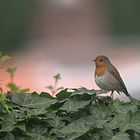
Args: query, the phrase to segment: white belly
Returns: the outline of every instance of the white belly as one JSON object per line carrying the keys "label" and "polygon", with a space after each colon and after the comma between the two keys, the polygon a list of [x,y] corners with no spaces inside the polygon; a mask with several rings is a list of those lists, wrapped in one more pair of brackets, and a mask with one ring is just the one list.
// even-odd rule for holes
{"label": "white belly", "polygon": [[102,89],[105,90],[108,90],[106,89],[106,85],[105,82],[106,84],[106,80],[105,76],[97,76],[96,74],[95,79],[96,84]]}
{"label": "white belly", "polygon": [[114,77],[111,76],[109,72],[106,71],[104,75],[100,76],[95,75],[97,76],[95,76],[95,81],[96,83],[101,89],[110,91],[114,89],[113,88],[112,85],[113,87],[112,83],[113,85],[112,81]]}

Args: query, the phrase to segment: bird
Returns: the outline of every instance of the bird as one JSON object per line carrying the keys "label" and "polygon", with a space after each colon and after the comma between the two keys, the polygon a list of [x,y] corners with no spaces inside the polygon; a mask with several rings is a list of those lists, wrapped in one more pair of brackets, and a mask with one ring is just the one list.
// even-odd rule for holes
{"label": "bird", "polygon": [[119,73],[115,66],[110,62],[109,58],[103,55],[100,55],[98,56],[93,60],[95,63],[96,69],[95,67],[95,72],[94,76],[95,80],[96,83],[99,88],[108,92],[112,91],[111,92],[111,96],[110,94],[111,99],[113,99],[113,95],[115,90],[119,94],[123,92],[131,101],[133,98],[128,92],[128,91]]}

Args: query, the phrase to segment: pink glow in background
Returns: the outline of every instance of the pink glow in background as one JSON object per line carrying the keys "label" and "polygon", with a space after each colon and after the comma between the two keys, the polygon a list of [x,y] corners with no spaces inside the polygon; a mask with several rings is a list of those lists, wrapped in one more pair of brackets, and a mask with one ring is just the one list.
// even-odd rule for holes
{"label": "pink glow in background", "polygon": [[[33,18],[29,19],[30,27],[28,33],[29,39],[22,43],[23,49],[16,52],[12,52],[11,55],[13,59],[10,65],[18,67],[14,80],[16,84],[24,88],[28,87],[33,91],[46,91],[46,86],[54,83],[53,77],[55,74],[60,73],[62,77],[58,85],[69,88],[74,88],[82,86],[88,88],[100,89],[96,85],[94,81],[94,73],[95,65],[91,62],[96,56],[101,54],[109,57],[111,61],[118,69],[131,95],[139,97],[140,85],[139,81],[140,65],[140,51],[139,47],[140,45],[140,41],[136,38],[132,36],[110,36],[110,23],[108,21],[109,16],[106,10],[102,7],[96,2],[91,7],[89,3],[83,0],[80,2],[77,0],[52,0],[47,3],[43,2],[44,1],[40,2],[38,14]],[[8,75],[3,73],[2,75],[5,84],[9,80]]]}

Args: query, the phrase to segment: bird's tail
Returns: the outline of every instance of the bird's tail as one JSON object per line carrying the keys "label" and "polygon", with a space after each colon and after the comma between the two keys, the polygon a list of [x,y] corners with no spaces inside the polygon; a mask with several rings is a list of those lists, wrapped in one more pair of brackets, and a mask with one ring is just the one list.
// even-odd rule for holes
{"label": "bird's tail", "polygon": [[134,98],[129,94],[127,90],[124,92],[127,97],[132,101],[134,101]]}

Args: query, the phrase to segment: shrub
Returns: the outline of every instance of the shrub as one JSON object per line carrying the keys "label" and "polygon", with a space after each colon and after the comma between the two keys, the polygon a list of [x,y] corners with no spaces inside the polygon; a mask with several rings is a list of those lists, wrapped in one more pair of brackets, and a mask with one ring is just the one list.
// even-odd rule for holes
{"label": "shrub", "polygon": [[40,95],[36,93],[29,94],[27,93],[7,93],[4,100],[4,104],[1,104],[0,113],[0,139],[3,140],[140,140],[140,100],[131,101],[127,102],[121,101],[117,99],[110,101],[110,98],[108,96],[104,97],[100,95],[104,91],[90,90],[83,88],[79,88],[72,91],[67,89],[63,90],[56,95],[56,97],[51,97],[48,93],[42,92]]}

